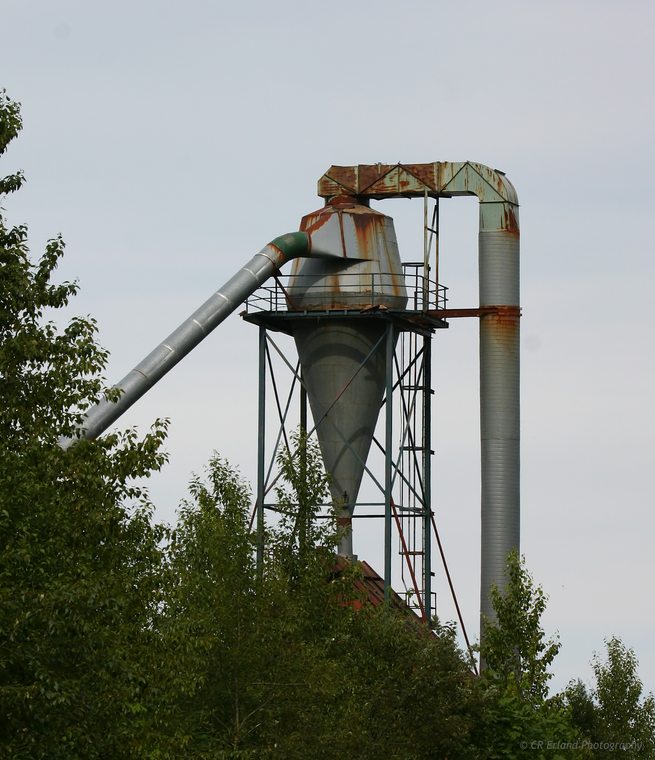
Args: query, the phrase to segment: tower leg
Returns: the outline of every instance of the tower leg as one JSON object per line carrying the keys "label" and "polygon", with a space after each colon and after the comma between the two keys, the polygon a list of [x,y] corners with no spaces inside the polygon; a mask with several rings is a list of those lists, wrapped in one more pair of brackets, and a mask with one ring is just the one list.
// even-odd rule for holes
{"label": "tower leg", "polygon": [[256,518],[257,542],[257,552],[256,556],[258,572],[263,573],[264,547],[264,505],[265,483],[265,444],[266,388],[266,329],[260,325],[259,330],[259,377],[258,400],[258,448]]}

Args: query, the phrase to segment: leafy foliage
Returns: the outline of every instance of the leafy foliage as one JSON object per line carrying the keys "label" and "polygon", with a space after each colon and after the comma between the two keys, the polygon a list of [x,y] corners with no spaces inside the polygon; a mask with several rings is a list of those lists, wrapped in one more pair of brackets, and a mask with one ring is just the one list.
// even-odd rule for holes
{"label": "leafy foliage", "polygon": [[[560,643],[546,638],[540,622],[547,600],[516,554],[509,559],[507,590],[493,595],[496,621],[487,623],[481,653],[487,668],[479,679],[471,675],[448,624],[431,633],[397,610],[366,604],[359,567],[335,560],[338,536],[331,521],[319,521],[318,509],[329,491],[318,448],[299,433],[278,461],[285,479],[276,492],[282,520],[267,536],[263,567],[257,567],[255,542],[249,526],[250,491],[237,472],[218,456],[211,458],[204,478],[194,477],[174,531],[153,523],[147,492],[138,482],[163,466],[166,424],[158,421],[143,439],[130,430],[62,449],[60,438],[74,438],[88,408],[108,393],[102,376],[108,354],[96,343],[96,326],[91,318],[74,318],[62,325],[61,311],[77,293],[77,283],[54,283],[54,272],[65,250],[61,237],[53,238],[36,262],[29,255],[26,226],[9,226],[0,212],[0,756],[15,758],[326,758],[503,758],[608,757],[604,744],[635,743],[622,749],[625,757],[655,758],[655,703],[651,694],[643,698],[635,654],[615,638],[607,642],[607,661],[593,660],[597,688],[590,692],[578,681],[562,696],[548,697],[549,671]],[[21,129],[20,108],[2,92],[0,96],[0,156]],[[17,191],[25,180],[19,171],[0,180],[0,196]]]}
{"label": "leafy foliage", "polygon": [[590,692],[580,680],[570,683],[565,692],[565,697],[571,709],[573,720],[595,749],[594,758],[612,758],[620,751],[622,757],[645,759],[655,757],[655,700],[652,693],[642,697],[643,687],[637,672],[638,664],[634,651],[626,646],[615,636],[606,641],[607,658],[605,662],[596,654],[591,663],[597,685]]}
{"label": "leafy foliage", "polygon": [[[160,422],[140,441],[132,430],[94,443],[80,442],[65,452],[58,444],[59,438],[74,436],[86,409],[101,397],[106,353],[95,343],[95,325],[91,319],[73,318],[62,328],[46,317],[67,306],[77,289],[76,283],[53,284],[53,273],[65,249],[61,238],[52,239],[36,264],[29,257],[26,226],[9,227],[0,214],[0,715],[0,755],[19,758],[110,757],[138,755],[140,714],[146,684],[146,658],[160,582],[162,528],[152,525],[146,492],[134,482],[162,466],[165,458],[160,449],[166,426]],[[3,94],[0,98],[0,154],[21,128],[20,109]],[[0,181],[3,194],[20,188],[22,175],[17,174]]]}
{"label": "leafy foliage", "polygon": [[[384,752],[399,757],[469,756],[468,737],[479,702],[473,680],[450,632],[437,638],[391,609],[354,608],[356,567],[337,572],[331,547],[335,539],[331,529],[306,523],[304,540],[292,515],[270,536],[263,575],[257,572],[253,539],[249,529],[249,489],[220,457],[212,458],[204,480],[192,479],[190,500],[183,506],[170,548],[170,574],[160,628],[163,654],[176,664],[157,690],[161,722],[158,750],[189,757],[332,758],[336,756],[377,758]],[[325,477],[317,450],[310,445],[306,462],[317,486],[312,496],[322,493]],[[289,483],[280,490],[286,508],[302,509],[297,491]]]}
{"label": "leafy foliage", "polygon": [[252,693],[248,687],[257,679],[257,652],[251,650],[262,624],[256,610],[259,602],[255,592],[256,575],[253,554],[253,539],[248,527],[249,490],[220,457],[213,457],[208,468],[209,483],[194,477],[190,487],[191,499],[182,506],[168,551],[169,559],[166,604],[160,624],[164,655],[175,666],[167,676],[168,698],[162,706],[167,713],[165,728],[174,747],[188,756],[224,756],[213,752],[228,753],[239,748],[257,724],[257,689]]}
{"label": "leafy foliage", "polygon": [[492,589],[492,602],[496,616],[495,621],[485,621],[481,650],[481,657],[484,667],[481,680],[486,706],[477,741],[481,747],[486,747],[488,758],[556,757],[554,747],[567,746],[567,757],[588,757],[588,751],[579,745],[577,733],[572,725],[569,712],[559,697],[548,698],[549,669],[559,650],[559,641],[546,638],[540,621],[546,606],[546,597],[541,587],[535,585],[517,551],[507,557],[507,584],[503,594],[496,588]]}
{"label": "leafy foliage", "polygon": [[491,597],[497,622],[486,621],[483,634],[482,658],[485,664],[485,679],[506,688],[513,687],[521,697],[531,703],[540,704],[548,695],[549,668],[559,651],[560,645],[556,639],[546,639],[541,623],[541,618],[546,607],[547,599],[541,587],[535,585],[517,551],[509,555],[507,563],[507,586],[504,594],[496,587],[492,588]]}
{"label": "leafy foliage", "polygon": [[277,505],[282,515],[278,537],[282,538],[291,554],[306,561],[316,554],[312,550],[319,546],[332,549],[336,546],[337,537],[335,531],[326,523],[321,524],[318,518],[321,505],[325,500],[329,490],[329,479],[323,468],[319,447],[315,439],[308,438],[305,432],[301,430],[291,434],[291,449],[282,448],[277,460],[283,480],[276,488]]}
{"label": "leafy foliage", "polygon": [[[4,154],[11,141],[17,137],[22,127],[22,120],[20,112],[20,105],[8,98],[5,90],[0,90],[0,156]],[[0,197],[8,193],[14,192],[20,188],[24,182],[24,178],[21,172],[1,178],[0,179]]]}

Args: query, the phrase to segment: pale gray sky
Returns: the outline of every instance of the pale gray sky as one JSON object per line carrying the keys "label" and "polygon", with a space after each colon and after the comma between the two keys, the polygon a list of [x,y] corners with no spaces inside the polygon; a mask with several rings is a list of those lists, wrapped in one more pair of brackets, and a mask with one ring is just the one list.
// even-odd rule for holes
{"label": "pale gray sky", "polygon": [[[649,590],[655,571],[652,473],[655,468],[652,329],[653,281],[651,186],[655,105],[653,101],[655,5],[645,0],[520,2],[261,2],[83,2],[3,0],[0,86],[23,104],[25,131],[2,163],[4,174],[21,166],[28,176],[26,188],[5,203],[11,222],[28,222],[35,254],[47,238],[61,231],[69,247],[61,275],[82,283],[74,311],[98,318],[101,342],[112,352],[107,378],[115,382],[271,238],[297,227],[301,215],[322,205],[315,193],[316,180],[332,164],[472,160],[505,170],[520,195],[522,236],[522,548],[531,571],[551,597],[545,627],[559,631],[564,646],[555,666],[557,687],[576,676],[589,677],[589,658],[612,633],[637,650],[646,687],[655,689],[655,627]],[[144,427],[157,416],[171,417],[170,464],[150,485],[160,516],[170,521],[192,470],[200,471],[214,448],[255,479],[257,331],[234,315],[121,421]],[[477,630],[479,571],[479,484],[477,324],[461,319],[435,338],[436,411],[435,501],[445,546],[469,628]],[[442,277],[455,307],[477,305],[477,207],[473,198],[442,202]],[[402,258],[421,258],[421,202],[393,201],[377,206],[395,218]],[[360,534],[355,550],[381,568],[374,540]],[[439,573],[440,611],[445,618],[454,616]]]}

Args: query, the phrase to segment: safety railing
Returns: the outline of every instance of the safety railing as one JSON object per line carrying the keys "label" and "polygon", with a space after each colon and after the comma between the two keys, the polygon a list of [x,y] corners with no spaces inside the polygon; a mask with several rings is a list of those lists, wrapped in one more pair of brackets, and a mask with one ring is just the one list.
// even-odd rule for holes
{"label": "safety railing", "polygon": [[403,285],[407,300],[403,310],[417,312],[432,311],[446,308],[448,288],[425,277],[423,263],[403,263],[403,281],[396,274],[384,273],[354,273],[340,272],[336,278],[283,274],[279,273],[253,293],[245,302],[246,313],[266,311],[274,312],[299,311],[306,309],[298,303],[301,295],[303,304],[311,302],[313,311],[324,302],[327,310],[335,307],[330,304],[339,303],[339,308],[348,308],[348,303],[359,304],[355,308],[360,308],[363,298],[371,308],[403,299]]}

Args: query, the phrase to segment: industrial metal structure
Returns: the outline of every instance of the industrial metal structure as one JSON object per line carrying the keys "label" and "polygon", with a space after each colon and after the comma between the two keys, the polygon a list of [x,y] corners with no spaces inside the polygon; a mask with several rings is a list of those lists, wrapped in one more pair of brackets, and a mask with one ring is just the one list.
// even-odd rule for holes
{"label": "industrial metal structure", "polygon": [[[92,439],[101,433],[247,298],[245,318],[259,327],[259,418],[257,524],[262,535],[277,447],[288,438],[284,429],[294,387],[299,391],[301,423],[307,429],[308,404],[326,469],[331,479],[331,497],[342,531],[340,554],[353,557],[352,521],[370,509],[384,519],[384,584],[390,592],[392,529],[395,524],[416,607],[427,622],[433,617],[432,534],[436,530],[431,495],[431,338],[451,317],[479,317],[480,337],[481,495],[481,616],[494,617],[489,594],[491,585],[504,586],[507,554],[519,546],[519,235],[517,195],[504,173],[472,162],[330,167],[318,182],[318,191],[326,206],[302,218],[300,230],[273,240],[117,385],[123,391],[118,402],[105,401],[89,413],[81,435]],[[469,309],[448,309],[438,278],[438,199],[473,194],[480,200],[479,255],[479,307]],[[425,205],[425,248],[422,262],[402,263],[391,218],[369,207],[371,199],[422,197]],[[291,371],[291,391],[283,404],[275,378],[271,376],[280,427],[267,469],[265,436],[267,371],[271,368],[271,348],[277,350]],[[277,331],[293,336],[299,359],[292,364],[270,336]],[[382,494],[379,502],[358,503],[360,488],[365,473]],[[382,454],[383,473],[377,473],[367,464],[372,446]],[[384,414],[384,440],[375,437],[381,409]],[[294,261],[287,280],[279,270],[289,259]],[[429,223],[428,199],[435,200],[435,213]]]}

